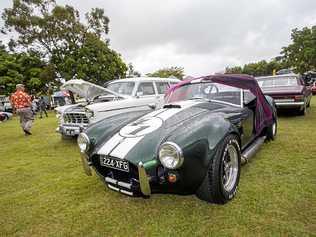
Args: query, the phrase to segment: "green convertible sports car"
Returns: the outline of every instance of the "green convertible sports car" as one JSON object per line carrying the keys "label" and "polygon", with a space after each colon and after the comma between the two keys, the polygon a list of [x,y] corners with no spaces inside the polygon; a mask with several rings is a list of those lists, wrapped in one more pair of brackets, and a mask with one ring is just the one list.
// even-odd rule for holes
{"label": "green convertible sports car", "polygon": [[253,77],[246,75],[212,75],[181,82],[170,89],[165,96],[165,104],[162,108],[152,111],[143,111],[120,114],[101,121],[87,128],[78,138],[78,143],[81,153],[85,172],[90,176],[92,167],[110,189],[131,196],[142,196],[147,197],[154,193],[196,194],[200,199],[213,203],[224,204],[235,196],[239,181],[241,163],[247,162],[258,150],[265,140],[274,140],[277,130],[277,118],[275,106],[272,98],[264,96],[257,82]]}

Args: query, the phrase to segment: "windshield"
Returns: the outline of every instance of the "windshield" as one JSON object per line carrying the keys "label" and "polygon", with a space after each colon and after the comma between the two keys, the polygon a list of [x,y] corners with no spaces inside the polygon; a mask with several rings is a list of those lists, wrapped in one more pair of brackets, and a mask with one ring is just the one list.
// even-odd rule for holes
{"label": "windshield", "polygon": [[276,77],[274,78],[262,78],[258,79],[258,83],[260,87],[271,87],[288,86],[294,86],[298,85],[298,82],[296,77]]}
{"label": "windshield", "polygon": [[174,91],[170,95],[166,100],[167,103],[170,103],[179,101],[184,100],[201,99],[205,99],[210,101],[219,102],[232,105],[241,106],[241,89],[217,83],[209,82],[203,82],[197,83],[188,84],[178,88]]}
{"label": "windshield", "polygon": [[132,94],[135,84],[134,82],[114,82],[107,85],[106,88],[117,93],[124,95],[132,95]]}

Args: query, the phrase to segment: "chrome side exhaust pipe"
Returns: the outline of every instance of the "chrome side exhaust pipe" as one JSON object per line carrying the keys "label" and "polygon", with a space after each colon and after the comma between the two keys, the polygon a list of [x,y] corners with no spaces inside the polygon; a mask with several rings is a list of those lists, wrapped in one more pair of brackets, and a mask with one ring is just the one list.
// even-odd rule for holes
{"label": "chrome side exhaust pipe", "polygon": [[242,153],[241,158],[241,164],[244,164],[248,162],[257,152],[263,144],[266,138],[266,136],[264,136],[256,139],[254,143],[252,144]]}

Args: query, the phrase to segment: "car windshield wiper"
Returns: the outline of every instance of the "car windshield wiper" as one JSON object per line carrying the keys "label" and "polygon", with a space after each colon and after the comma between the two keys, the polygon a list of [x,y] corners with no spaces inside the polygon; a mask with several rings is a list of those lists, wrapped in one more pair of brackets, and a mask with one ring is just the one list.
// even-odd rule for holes
{"label": "car windshield wiper", "polygon": [[193,97],[189,99],[187,100],[193,100],[206,99],[203,97]]}
{"label": "car windshield wiper", "polygon": [[187,100],[204,100],[210,102],[213,100],[202,97],[194,97]]}
{"label": "car windshield wiper", "polygon": [[181,108],[181,106],[177,104],[167,104],[162,107],[164,108]]}

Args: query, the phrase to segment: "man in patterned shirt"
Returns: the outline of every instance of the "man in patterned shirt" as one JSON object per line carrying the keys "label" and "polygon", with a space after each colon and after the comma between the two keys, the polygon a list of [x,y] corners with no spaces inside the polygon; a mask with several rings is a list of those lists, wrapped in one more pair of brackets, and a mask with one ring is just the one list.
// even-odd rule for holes
{"label": "man in patterned shirt", "polygon": [[23,130],[26,136],[31,135],[30,128],[31,130],[33,119],[34,121],[34,116],[32,111],[31,108],[31,97],[25,92],[25,88],[23,84],[20,84],[16,85],[16,92],[11,95],[10,99],[12,106],[15,110],[17,114],[20,118],[20,123]]}

